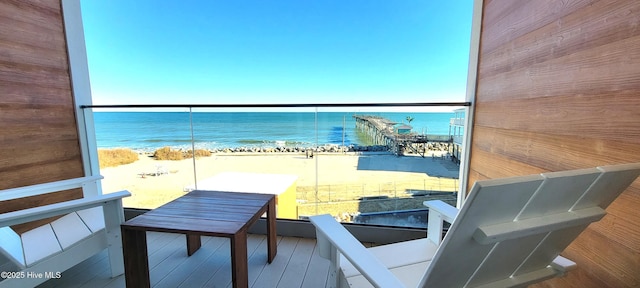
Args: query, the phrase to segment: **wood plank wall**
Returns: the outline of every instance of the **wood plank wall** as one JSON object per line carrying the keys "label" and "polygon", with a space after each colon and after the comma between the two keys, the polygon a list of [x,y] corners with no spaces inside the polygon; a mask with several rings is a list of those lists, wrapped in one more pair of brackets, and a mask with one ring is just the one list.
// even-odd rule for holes
{"label": "wood plank wall", "polygon": [[[640,0],[599,1],[593,0],[533,0],[527,1],[485,0],[483,11],[476,100],[470,164],[470,185],[477,180],[622,163],[640,162]],[[607,209],[608,215],[601,221],[590,226],[563,254],[578,263],[579,269],[564,277],[540,283],[536,287],[640,287],[640,179]]]}
{"label": "wood plank wall", "polygon": [[[2,0],[0,4],[0,171],[0,190],[84,176],[75,115],[62,13],[60,0]],[[17,201],[0,202],[0,213],[57,202],[65,199],[81,197],[80,189],[53,194],[46,197],[34,197]]]}

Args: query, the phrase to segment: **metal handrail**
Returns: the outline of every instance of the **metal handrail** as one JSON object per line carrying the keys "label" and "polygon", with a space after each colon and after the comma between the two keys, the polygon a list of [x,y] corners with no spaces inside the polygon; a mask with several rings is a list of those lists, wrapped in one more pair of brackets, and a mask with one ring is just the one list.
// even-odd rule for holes
{"label": "metal handrail", "polygon": [[392,107],[396,106],[413,107],[432,107],[455,106],[471,106],[471,102],[422,102],[420,103],[311,103],[305,104],[301,103],[295,104],[130,104],[118,105],[114,104],[102,105],[80,105],[80,109],[95,108],[271,108],[322,107]]}

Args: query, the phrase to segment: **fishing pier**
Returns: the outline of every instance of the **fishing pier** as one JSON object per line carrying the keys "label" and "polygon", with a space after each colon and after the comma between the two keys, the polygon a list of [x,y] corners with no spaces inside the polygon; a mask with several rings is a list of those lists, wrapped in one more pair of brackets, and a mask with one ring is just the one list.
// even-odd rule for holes
{"label": "fishing pier", "polygon": [[452,143],[453,139],[448,135],[423,135],[417,134],[411,131],[412,127],[408,125],[392,121],[383,117],[378,116],[356,115],[352,115],[356,123],[356,129],[365,135],[371,141],[373,145],[378,145],[385,146],[398,155],[402,155],[406,150],[410,150],[424,157],[425,155],[427,143]]}

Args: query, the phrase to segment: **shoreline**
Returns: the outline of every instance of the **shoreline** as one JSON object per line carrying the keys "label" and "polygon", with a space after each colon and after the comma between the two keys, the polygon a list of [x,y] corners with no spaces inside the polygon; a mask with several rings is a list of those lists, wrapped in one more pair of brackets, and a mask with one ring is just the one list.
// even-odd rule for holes
{"label": "shoreline", "polygon": [[[352,152],[356,153],[361,152],[386,152],[391,153],[390,148],[384,145],[359,145],[353,144],[349,145],[333,144],[322,144],[324,145],[312,146],[285,145],[275,146],[232,146],[216,148],[200,148],[196,145],[195,150],[206,150],[213,154],[220,153],[303,153],[310,150],[321,153],[341,153]],[[140,154],[152,154],[156,151],[163,148],[168,147],[174,150],[186,152],[192,150],[192,147],[186,147],[165,145],[160,147],[150,148],[111,147],[100,147],[99,150],[128,149]],[[451,143],[435,142],[427,143],[413,143],[413,146],[427,152],[442,152],[446,153]],[[405,150],[406,154],[411,154],[416,153],[411,150]]]}

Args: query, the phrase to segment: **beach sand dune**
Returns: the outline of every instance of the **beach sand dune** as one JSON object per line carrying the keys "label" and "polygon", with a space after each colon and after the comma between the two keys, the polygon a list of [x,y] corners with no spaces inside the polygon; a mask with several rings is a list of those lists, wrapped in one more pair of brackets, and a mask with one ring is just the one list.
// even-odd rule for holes
{"label": "beach sand dune", "polygon": [[[318,154],[313,158],[308,158],[303,154],[254,154],[241,155],[233,154],[216,154],[210,157],[203,157],[195,160],[195,173],[198,181],[206,179],[222,172],[242,172],[298,175],[297,183],[298,191],[316,191],[316,185],[324,187],[329,185],[348,187],[353,187],[354,193],[365,194],[364,187],[380,187],[392,182],[406,191],[407,185],[416,187],[410,189],[438,189],[454,191],[457,184],[458,167],[449,161],[431,157],[383,155],[336,154]],[[193,159],[174,161],[164,160],[160,161],[141,155],[139,160],[130,164],[101,169],[101,173],[105,178],[102,185],[104,193],[122,190],[129,190],[133,196],[123,200],[124,207],[145,208],[155,208],[184,194],[184,189],[195,184]],[[304,203],[310,199],[301,199]],[[303,197],[307,194],[298,192]],[[312,196],[317,199],[317,195]]]}

